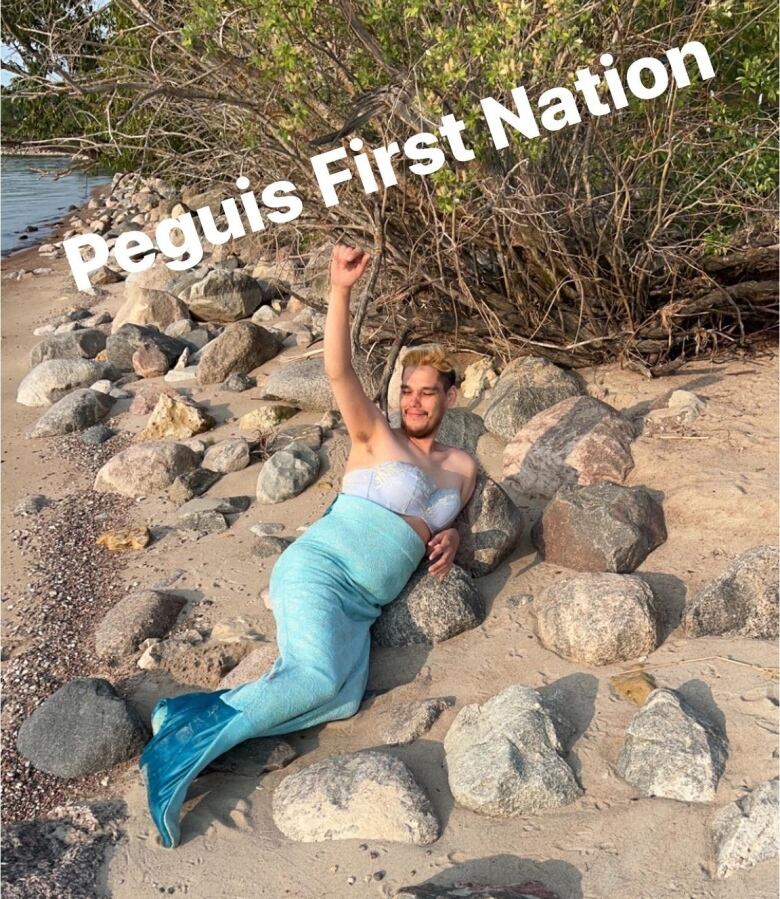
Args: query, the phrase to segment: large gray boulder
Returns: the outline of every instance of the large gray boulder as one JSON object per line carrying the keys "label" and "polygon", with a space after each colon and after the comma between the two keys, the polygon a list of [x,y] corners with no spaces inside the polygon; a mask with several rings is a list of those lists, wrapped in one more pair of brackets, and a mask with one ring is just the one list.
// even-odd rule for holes
{"label": "large gray boulder", "polygon": [[773,545],[760,545],[747,550],[735,559],[721,575],[701,589],[686,605],[683,618],[684,629],[689,636],[721,635],[740,636],[765,639],[778,639],[778,566],[780,562],[778,547]]}
{"label": "large gray boulder", "polygon": [[146,347],[153,347],[161,353],[167,361],[169,367],[173,367],[187,346],[183,341],[169,336],[151,326],[143,326],[126,323],[107,338],[106,351],[108,361],[118,369],[127,372],[133,371],[133,357],[137,350]]}
{"label": "large gray boulder", "polygon": [[175,322],[186,319],[189,314],[187,306],[176,296],[164,289],[154,288],[138,289],[137,285],[128,281],[126,285],[126,300],[114,317],[111,330],[112,334],[128,323],[146,326],[154,326],[163,331]]}
{"label": "large gray boulder", "polygon": [[139,713],[116,693],[112,685],[102,678],[79,678],[67,683],[46,700],[21,726],[17,740],[17,751],[38,770],[63,778],[75,778],[110,768],[131,758],[142,749],[149,735]]}
{"label": "large gray boulder", "polygon": [[33,367],[44,361],[54,359],[77,359],[81,358],[92,359],[106,347],[106,335],[102,330],[85,328],[76,331],[48,336],[34,347],[30,354],[30,366]]}
{"label": "large gray boulder", "polygon": [[77,388],[88,387],[99,380],[108,379],[112,380],[119,376],[117,370],[109,363],[83,359],[54,359],[39,363],[20,382],[17,392],[17,403],[33,407],[50,405]]}
{"label": "large gray boulder", "polygon": [[537,414],[518,431],[503,450],[503,477],[513,481],[521,492],[529,496],[551,497],[564,484],[588,485],[603,482],[622,482],[634,466],[630,445],[635,435],[634,426],[627,418],[607,404],[588,396],[576,396],[568,398]]}
{"label": "large gray boulder", "polygon": [[135,652],[143,641],[149,638],[163,638],[173,625],[186,602],[184,598],[177,595],[153,590],[143,590],[126,597],[116,604],[105,616],[95,631],[95,644],[98,655],[102,657],[118,657]]}
{"label": "large gray boulder", "polygon": [[453,797],[458,804],[481,814],[503,817],[512,817],[564,806],[575,800],[583,793],[571,769],[563,759],[564,745],[556,720],[545,707],[538,692],[530,687],[517,684],[507,688],[483,704],[467,705],[458,713],[444,740],[449,784]]}
{"label": "large gray boulder", "polygon": [[654,549],[667,539],[663,509],[646,488],[605,483],[585,487],[567,486],[560,489],[548,505],[533,530],[534,541],[544,561],[582,571],[608,571],[627,573],[634,571]]}
{"label": "large gray boulder", "polygon": [[258,501],[265,504],[282,502],[299,494],[315,480],[319,474],[320,464],[319,454],[301,442],[293,442],[273,454],[263,466],[258,477],[256,492]]}
{"label": "large gray boulder", "polygon": [[61,435],[83,430],[94,425],[105,417],[113,405],[111,396],[85,388],[75,390],[53,404],[38,420],[30,431],[30,437],[41,437]]}
{"label": "large gray boulder", "polygon": [[577,376],[558,367],[547,359],[528,357],[514,360],[504,369],[494,387],[484,417],[485,426],[488,431],[505,440],[511,440],[523,426],[537,414],[563,400],[583,393],[583,387]]}
{"label": "large gray boulder", "polygon": [[191,314],[205,321],[232,322],[251,317],[258,307],[274,298],[276,294],[271,295],[263,283],[240,271],[229,271],[225,269],[214,269],[208,273],[206,277],[192,285],[183,292],[182,299],[186,302]]}
{"label": "large gray boulder", "polygon": [[[451,408],[446,411],[436,437],[437,441],[448,446],[463,450],[471,455],[475,455],[479,439],[485,431],[484,422],[480,416],[466,409],[458,408]],[[401,426],[401,418],[400,411],[393,411],[389,418],[390,427],[397,428]]]}
{"label": "large gray boulder", "polygon": [[725,735],[714,723],[706,719],[671,689],[661,688],[652,692],[629,724],[625,742],[617,761],[617,770],[621,777],[636,787],[642,795],[666,798],[689,802],[707,802],[713,799],[728,756],[728,746]]}
{"label": "large gray boulder", "polygon": [[521,512],[506,492],[490,478],[480,472],[477,479],[473,495],[454,523],[459,533],[460,543],[455,559],[457,564],[476,577],[481,577],[491,572],[516,548],[522,532],[523,521]]}
{"label": "large gray boulder", "polygon": [[334,756],[286,777],[276,789],[273,796],[273,819],[277,827],[290,839],[306,842],[316,842],[337,839],[383,840],[421,845],[431,844],[439,837],[440,827],[430,801],[405,764],[390,754],[376,751],[364,751]]}
{"label": "large gray boulder", "polygon": [[533,602],[539,638],[545,647],[568,659],[590,665],[606,665],[647,655],[655,649],[658,641],[658,633],[653,592],[645,582],[636,576],[607,573],[583,573],[551,583]]}
{"label": "large gray boulder", "polygon": [[780,814],[778,794],[778,778],[760,785],[719,811],[712,822],[712,833],[716,859],[716,877],[727,878],[737,871],[750,868],[761,862],[778,857],[780,825]]}
{"label": "large gray boulder", "polygon": [[144,496],[161,492],[172,485],[178,476],[198,467],[199,457],[192,449],[180,443],[161,441],[152,441],[133,445],[115,455],[101,467],[96,476],[93,489],[100,492],[112,492],[132,497]]}
{"label": "large gray boulder", "polygon": [[471,577],[455,564],[441,581],[427,573],[430,562],[425,559],[398,597],[383,608],[379,617],[372,627],[373,641],[380,646],[395,647],[442,642],[477,626],[483,621],[485,613],[484,602]]}
{"label": "large gray boulder", "polygon": [[[266,383],[264,397],[270,399],[277,399],[289,402],[303,409],[318,411],[328,411],[337,409],[337,405],[324,369],[324,359],[320,356],[307,359],[294,360],[281,366],[271,373]],[[373,396],[378,386],[381,373],[357,358],[353,364],[363,387],[368,396]]]}
{"label": "large gray boulder", "polygon": [[202,462],[202,468],[221,473],[227,473],[242,470],[251,463],[249,443],[244,438],[232,438],[215,443],[207,449]]}
{"label": "large gray boulder", "polygon": [[248,373],[275,356],[279,351],[281,343],[270,331],[251,322],[242,321],[227,325],[219,336],[204,347],[199,356],[197,375],[200,384],[210,384],[221,383],[230,375],[236,373]]}

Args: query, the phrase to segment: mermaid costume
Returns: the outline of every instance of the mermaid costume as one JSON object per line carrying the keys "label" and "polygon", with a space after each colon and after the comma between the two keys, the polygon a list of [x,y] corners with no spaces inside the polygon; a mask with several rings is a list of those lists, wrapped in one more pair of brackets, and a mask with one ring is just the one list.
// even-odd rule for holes
{"label": "mermaid costume", "polygon": [[323,516],[281,554],[272,571],[269,590],[276,623],[279,655],[270,670],[256,681],[228,690],[190,693],[158,702],[152,713],[153,736],[139,762],[146,782],[149,811],[166,847],[173,848],[180,840],[179,816],[189,785],[210,762],[248,738],[278,736],[356,714],[367,685],[371,626],[384,606],[397,597],[425,555],[425,544],[415,530],[388,505],[423,518],[433,533],[457,515],[461,499],[456,488],[438,488],[425,472],[410,463],[387,462],[372,469],[358,469],[356,479],[345,478],[343,491]]}

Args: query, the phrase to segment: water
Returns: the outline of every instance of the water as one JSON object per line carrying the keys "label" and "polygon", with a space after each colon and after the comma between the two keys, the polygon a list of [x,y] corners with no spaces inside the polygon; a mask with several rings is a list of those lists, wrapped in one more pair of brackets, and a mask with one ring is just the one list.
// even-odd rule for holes
{"label": "water", "polygon": [[[111,176],[107,174],[86,174],[82,172],[75,172],[55,180],[54,176],[72,165],[71,157],[37,157],[3,156],[0,162],[1,237],[0,248],[1,255],[41,242],[51,231],[53,226],[63,218],[71,205],[78,205],[84,202],[95,187],[110,182]],[[38,226],[38,230],[30,234],[26,240],[19,240],[20,236],[28,225]]]}

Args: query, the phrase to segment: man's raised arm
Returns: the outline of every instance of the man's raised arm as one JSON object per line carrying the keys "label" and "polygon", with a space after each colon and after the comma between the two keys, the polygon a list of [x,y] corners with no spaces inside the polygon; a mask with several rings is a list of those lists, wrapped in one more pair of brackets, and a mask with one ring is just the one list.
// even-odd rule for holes
{"label": "man's raised arm", "polygon": [[350,330],[350,297],[352,288],[362,275],[370,257],[359,249],[336,244],[333,251],[331,263],[331,287],[324,336],[324,357],[325,369],[339,409],[351,438],[354,442],[368,443],[372,438],[376,425],[384,420],[381,413],[365,394],[352,364]]}

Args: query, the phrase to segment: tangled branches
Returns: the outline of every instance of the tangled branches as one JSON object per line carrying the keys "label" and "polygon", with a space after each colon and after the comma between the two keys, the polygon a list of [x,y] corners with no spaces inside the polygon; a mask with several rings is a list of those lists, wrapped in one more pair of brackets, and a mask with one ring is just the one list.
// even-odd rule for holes
{"label": "tangled branches", "polygon": [[[391,342],[403,331],[420,338],[442,337],[460,348],[489,349],[505,358],[532,351],[571,366],[618,358],[651,373],[684,356],[746,345],[756,335],[775,332],[777,323],[775,14],[768,0],[731,4],[623,2],[585,5],[567,0],[548,6],[473,0],[469,4],[286,0],[117,0],[93,10],[88,4],[65,0],[61,15],[31,13],[16,17],[10,2],[3,9],[4,39],[16,47],[23,61],[13,91],[20,104],[57,103],[69,130],[46,134],[119,167],[144,170],[197,190],[220,186],[227,193],[240,173],[257,183],[289,178],[299,187],[306,212],[284,239],[302,254],[327,239],[345,236],[382,249],[366,319],[378,336]],[[600,54],[609,49],[619,66],[696,38],[708,45],[717,69],[717,79],[600,117],[587,115],[578,127],[533,142],[516,139],[499,154],[478,125],[479,98],[490,95],[510,105],[510,88],[522,83],[533,98],[553,84],[564,84],[580,66],[598,67]],[[427,179],[400,173],[397,186],[367,197],[358,188],[341,191],[339,206],[323,208],[313,180],[309,156],[358,134],[371,147],[429,129],[450,111],[464,119],[476,159],[466,165],[451,164]]]}

